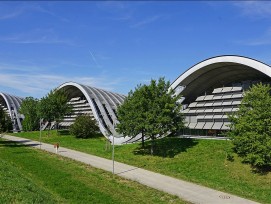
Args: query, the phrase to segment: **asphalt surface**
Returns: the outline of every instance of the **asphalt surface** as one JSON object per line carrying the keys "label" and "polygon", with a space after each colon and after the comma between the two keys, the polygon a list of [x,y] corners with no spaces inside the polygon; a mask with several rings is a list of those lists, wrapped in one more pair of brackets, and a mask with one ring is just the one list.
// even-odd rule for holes
{"label": "asphalt surface", "polygon": [[[215,190],[202,186],[188,182],[177,179],[157,173],[156,173],[133,166],[128,165],[118,162],[114,162],[114,171],[115,175],[123,177],[137,182],[150,187],[156,189],[166,192],[173,195],[176,195],[182,199],[196,204],[253,204],[257,203],[234,195],[222,192]],[[62,147],[60,147],[57,154],[69,158],[76,160],[97,168],[102,169],[106,171],[113,172],[113,164],[112,160],[110,160],[95,156],[77,151]],[[30,146],[34,148],[41,149],[49,152],[56,153],[55,147],[51,144],[41,143],[27,139],[8,135],[3,135],[2,138],[8,140],[19,142]]]}

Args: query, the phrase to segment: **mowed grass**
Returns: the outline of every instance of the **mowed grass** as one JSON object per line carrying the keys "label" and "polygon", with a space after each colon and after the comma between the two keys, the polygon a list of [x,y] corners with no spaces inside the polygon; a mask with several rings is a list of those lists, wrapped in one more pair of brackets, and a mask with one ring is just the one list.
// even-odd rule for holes
{"label": "mowed grass", "polygon": [[[255,172],[249,165],[241,163],[241,159],[234,154],[234,162],[226,160],[226,155],[231,148],[231,141],[186,139],[176,138],[166,138],[156,141],[155,156],[150,156],[149,149],[150,144],[146,142],[147,148],[142,151],[140,143],[119,146],[115,146],[115,160],[167,175],[196,183],[219,190],[237,195],[246,198],[264,203],[271,203],[271,173],[269,172],[262,174]],[[66,147],[106,158],[111,159],[111,150],[106,150],[106,141],[104,137],[99,137],[91,139],[77,139],[69,135],[58,135],[53,130],[51,136],[46,136],[47,132],[42,132],[42,142],[51,143],[59,142],[61,146]],[[36,140],[39,140],[39,132],[34,132],[30,133],[18,133],[14,135]]]}
{"label": "mowed grass", "polygon": [[80,203],[169,203],[185,203],[176,196],[173,196],[119,177],[112,178],[112,174],[106,172],[63,157],[38,150],[8,141],[0,140],[0,203]]}

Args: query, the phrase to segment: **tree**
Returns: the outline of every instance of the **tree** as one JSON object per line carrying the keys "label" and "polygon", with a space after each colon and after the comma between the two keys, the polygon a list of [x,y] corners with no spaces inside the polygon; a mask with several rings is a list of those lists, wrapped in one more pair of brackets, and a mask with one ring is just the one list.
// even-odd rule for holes
{"label": "tree", "polygon": [[74,123],[74,124],[71,125],[70,129],[70,133],[76,137],[79,138],[86,138],[95,137],[98,131],[99,131],[99,127],[97,126],[96,121],[91,118],[90,116],[85,115],[81,115],[77,117]]}
{"label": "tree", "polygon": [[144,147],[144,136],[151,138],[152,142],[151,149],[151,154],[153,154],[153,148],[154,140],[158,137],[166,135],[170,133],[175,133],[182,129],[184,125],[183,120],[183,116],[180,111],[182,105],[178,103],[180,96],[175,96],[173,90],[169,90],[170,84],[169,82],[166,82],[164,78],[160,78],[158,81],[154,80],[151,80],[150,85],[138,85],[134,91],[130,91],[127,98],[124,102],[118,109],[117,113],[119,122],[121,122],[117,126],[117,131],[125,135],[130,135],[135,137],[136,135],[141,134],[142,142],[142,147]]}
{"label": "tree", "polygon": [[22,102],[19,112],[24,115],[24,119],[22,123],[23,129],[25,131],[31,131],[38,130],[39,128],[39,124],[38,107],[38,103],[39,103],[38,99],[34,99],[33,97],[26,97]]}
{"label": "tree", "polygon": [[0,133],[5,132],[7,132],[13,129],[12,123],[10,118],[3,109],[4,108],[0,107]]}
{"label": "tree", "polygon": [[68,104],[69,98],[67,92],[61,89],[59,90],[52,90],[44,97],[40,100],[39,107],[39,113],[40,117],[49,122],[50,125],[54,120],[58,124],[63,117],[68,114],[72,113],[72,108],[70,104]]}
{"label": "tree", "polygon": [[238,155],[242,157],[244,162],[249,162],[252,166],[260,168],[271,166],[271,98],[270,93],[271,89],[269,84],[267,85],[261,84],[254,85],[245,93],[240,106],[239,107],[239,111],[229,116],[231,123],[231,130],[228,134],[232,139],[234,145],[234,149]]}
{"label": "tree", "polygon": [[138,85],[134,92],[132,91],[129,92],[127,97],[122,105],[118,108],[117,113],[120,124],[117,125],[117,131],[125,135],[135,136],[139,134],[141,134],[142,144],[142,148],[144,148],[144,144],[145,130],[146,125],[145,113],[147,108],[146,103],[147,105],[147,98],[145,98],[143,94],[146,88],[146,85],[142,86],[143,85]]}

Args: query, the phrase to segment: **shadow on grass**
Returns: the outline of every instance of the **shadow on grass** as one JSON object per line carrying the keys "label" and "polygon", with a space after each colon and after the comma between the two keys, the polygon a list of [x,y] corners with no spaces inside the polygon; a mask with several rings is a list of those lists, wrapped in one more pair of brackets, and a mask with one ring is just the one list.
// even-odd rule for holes
{"label": "shadow on grass", "polygon": [[69,135],[70,135],[70,134],[69,130],[58,130],[57,133],[59,136],[63,136],[64,134],[64,136]]}
{"label": "shadow on grass", "polygon": [[31,147],[40,145],[38,143],[30,144],[25,144],[25,142],[29,142],[31,140],[23,140],[19,142],[11,141],[0,141],[0,148],[1,146],[10,147]]}
{"label": "shadow on grass", "polygon": [[4,147],[2,146],[9,147],[22,147],[23,145],[19,143],[12,141],[0,141],[0,147]]}
{"label": "shadow on grass", "polygon": [[256,174],[262,175],[266,175],[270,173],[271,171],[271,166],[257,167],[253,167],[252,165],[252,172]]}
{"label": "shadow on grass", "polygon": [[[178,138],[166,137],[168,138],[159,139],[155,140],[154,147],[154,152],[153,156],[167,157],[172,158],[178,154],[182,152],[186,152],[188,148],[189,149],[198,144],[196,140],[188,138]],[[137,155],[151,155],[151,142],[149,141],[145,143],[145,148],[139,147],[134,150],[134,154]]]}
{"label": "shadow on grass", "polygon": [[76,137],[74,138],[81,139],[86,139],[99,138],[103,138],[105,137],[101,134],[99,133],[95,133],[97,134],[94,134],[89,137]]}

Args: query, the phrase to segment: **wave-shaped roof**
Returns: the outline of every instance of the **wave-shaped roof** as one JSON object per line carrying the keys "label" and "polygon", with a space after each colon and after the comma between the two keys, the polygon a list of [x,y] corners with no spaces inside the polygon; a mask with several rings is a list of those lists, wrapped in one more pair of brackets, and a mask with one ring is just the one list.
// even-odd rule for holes
{"label": "wave-shaped roof", "polygon": [[122,104],[126,96],[123,95],[97,88],[77,83],[73,82],[68,82],[59,86],[58,89],[63,89],[68,92],[70,97],[77,97],[83,94],[91,108],[94,117],[98,123],[100,130],[107,138],[111,135],[119,136],[115,129],[115,124],[119,121],[117,120],[116,111],[118,106]]}
{"label": "wave-shaped roof", "polygon": [[204,94],[207,90],[212,90],[217,87],[223,87],[223,86],[237,81],[254,80],[266,80],[270,81],[271,73],[271,67],[268,65],[254,59],[249,58],[241,56],[229,55],[224,56],[220,56],[207,59],[193,66],[182,74],[171,84],[171,88],[175,89],[180,86],[185,87],[181,93],[185,98],[186,102],[190,103],[192,101],[198,96]]}
{"label": "wave-shaped roof", "polygon": [[[249,80],[265,80],[270,81],[271,75],[271,67],[268,65],[254,59],[241,56],[226,55],[228,56],[219,56],[207,59],[193,66],[182,74],[171,84],[171,88],[176,90],[179,86],[184,87],[181,92],[185,99],[184,103],[189,103],[195,100],[197,96],[204,94],[207,90],[212,90],[217,87],[222,87],[233,82]],[[135,138],[129,137],[123,137],[116,132],[115,128],[115,124],[118,123],[116,112],[118,107],[126,100],[124,95],[89,86],[73,82],[66,82],[58,87],[58,89],[64,89],[69,93],[70,97],[77,97],[83,95],[88,102],[89,105],[103,135],[110,139],[112,135],[120,137],[119,143],[124,143],[133,140],[137,140],[140,136]],[[16,132],[22,130],[21,122],[22,118],[18,112],[22,101],[22,98],[21,98],[4,93],[0,93],[0,102],[3,107],[5,107],[13,122],[13,127]]]}
{"label": "wave-shaped roof", "polygon": [[21,131],[22,129],[22,123],[21,125],[22,118],[20,114],[19,115],[19,110],[23,99],[19,97],[5,93],[0,93],[0,103],[2,106],[2,108],[4,108],[10,117],[13,125],[13,131]]}

